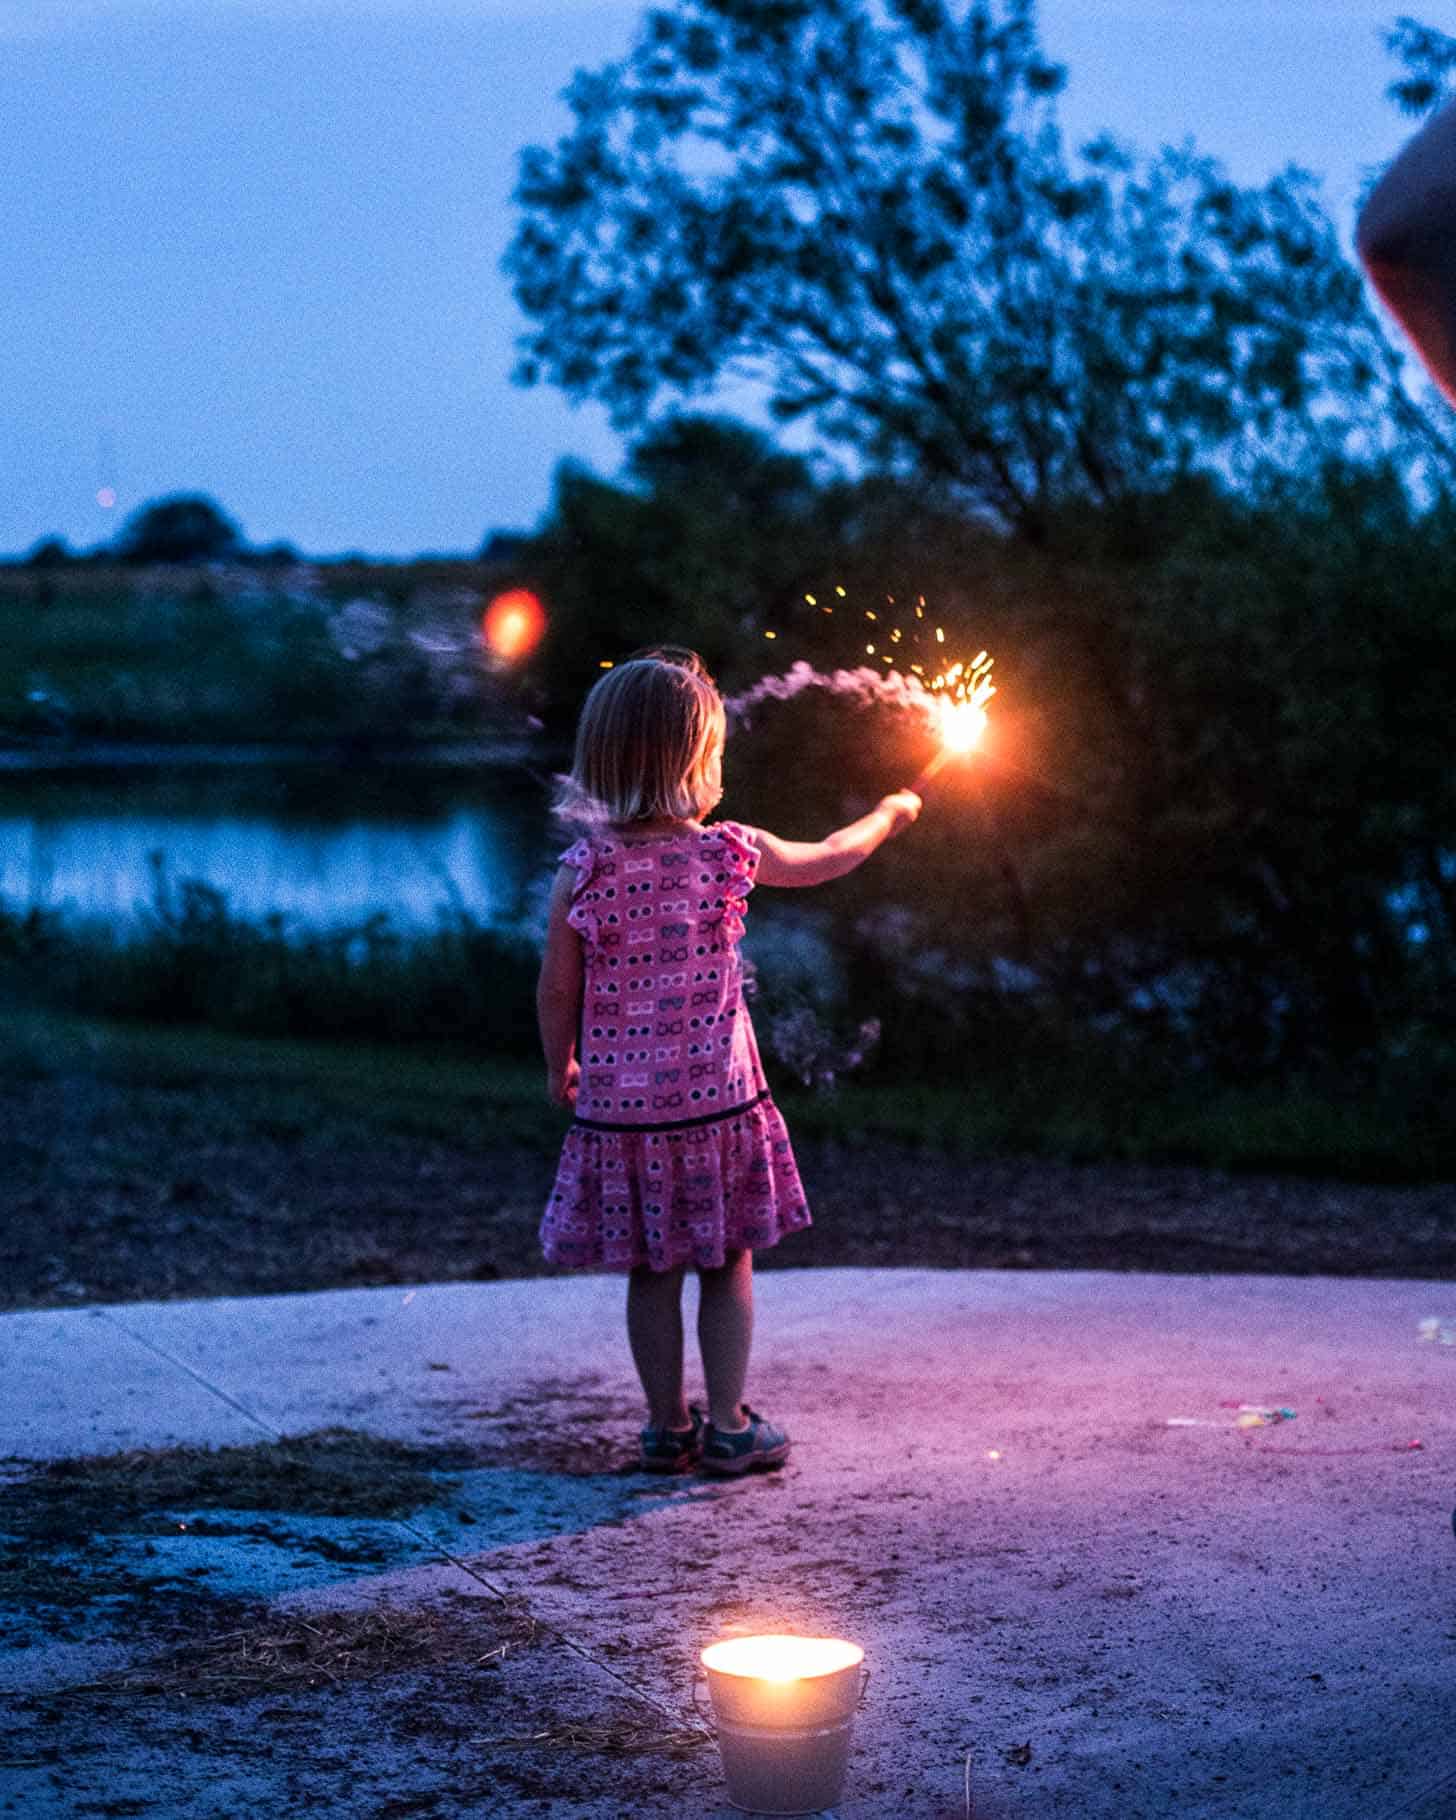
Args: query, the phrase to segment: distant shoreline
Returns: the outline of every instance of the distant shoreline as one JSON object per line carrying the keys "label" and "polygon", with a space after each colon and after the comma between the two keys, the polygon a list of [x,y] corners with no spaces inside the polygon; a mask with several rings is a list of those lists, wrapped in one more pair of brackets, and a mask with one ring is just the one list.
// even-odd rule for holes
{"label": "distant shoreline", "polygon": [[551,754],[533,739],[382,741],[348,739],[266,742],[177,742],[88,741],[49,745],[15,746],[0,745],[0,773],[21,774],[88,770],[225,769],[248,766],[395,766],[444,769],[486,765],[500,766],[521,764],[531,759],[549,762]]}

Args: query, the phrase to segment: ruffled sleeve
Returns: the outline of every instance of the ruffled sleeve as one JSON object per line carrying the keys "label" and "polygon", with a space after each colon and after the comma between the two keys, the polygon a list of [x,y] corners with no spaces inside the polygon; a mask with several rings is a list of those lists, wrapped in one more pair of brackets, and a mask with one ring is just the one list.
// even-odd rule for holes
{"label": "ruffled sleeve", "polygon": [[731,941],[743,935],[747,895],[753,889],[761,853],[753,838],[753,830],[739,823],[723,822],[715,825],[713,830],[720,838],[724,847],[728,877],[725,889],[725,904],[722,922],[723,931]]}
{"label": "ruffled sleeve", "polygon": [[560,863],[574,868],[578,874],[566,920],[588,943],[599,941],[600,929],[598,906],[600,899],[599,871],[601,860],[600,850],[590,838],[582,837],[560,855]]}

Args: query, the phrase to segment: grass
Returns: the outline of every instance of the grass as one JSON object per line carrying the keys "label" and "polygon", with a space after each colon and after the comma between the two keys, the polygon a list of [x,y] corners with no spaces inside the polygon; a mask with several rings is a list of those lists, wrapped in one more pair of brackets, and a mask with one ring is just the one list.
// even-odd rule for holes
{"label": "grass", "polygon": [[[136,569],[102,563],[52,571],[0,566],[0,735],[23,740],[86,739],[193,742],[339,739],[373,741],[382,727],[408,727],[412,737],[459,734],[458,707],[476,679],[475,620],[493,574],[477,563],[440,561],[405,565],[329,564],[265,569],[243,565]],[[339,608],[362,597],[381,613],[379,647],[355,653],[330,625]],[[409,635],[445,632],[461,646],[458,662],[421,648]]]}
{"label": "grass", "polygon": [[232,911],[224,894],[196,881],[173,882],[159,869],[151,905],[136,919],[114,926],[73,919],[60,911],[0,909],[0,984],[17,1003],[58,1011],[86,1010],[110,1018],[198,1025],[256,1035],[418,1041],[486,1041],[493,1052],[530,1052],[534,1042],[535,949],[524,932],[484,925],[462,910],[447,914],[428,930],[403,932],[382,914],[352,928],[294,929],[279,915],[253,921]]}
{"label": "grass", "polygon": [[[492,1141],[551,1151],[560,1143],[561,1117],[544,1099],[542,1067],[509,1057],[495,1059],[452,1047],[249,1037],[214,1029],[101,1020],[17,1008],[0,1020],[0,1075],[33,1080],[85,1077],[98,1082],[178,1094],[203,1094],[225,1089],[225,1100],[208,1099],[216,1137],[288,1136],[316,1130],[321,1119],[346,1127],[366,1122],[377,1135],[455,1140],[464,1127],[477,1128],[486,1108]],[[217,1117],[231,1122],[231,1129],[217,1127]]]}
{"label": "grass", "polygon": [[[819,1094],[782,1082],[776,1092],[795,1137],[854,1148],[884,1141],[961,1157],[1027,1155],[1066,1161],[1177,1162],[1233,1171],[1284,1172],[1362,1181],[1414,1182],[1456,1180],[1456,1131],[1447,1123],[1424,1119],[1387,1094],[1346,1095],[1311,1084],[1143,1087],[1137,1080],[1050,1067],[1030,1081],[985,1078],[960,1084],[853,1081]],[[97,1080],[182,1092],[227,1089],[212,1115],[237,1122],[217,1135],[282,1137],[316,1128],[320,1119],[401,1138],[455,1141],[463,1129],[484,1130],[493,1144],[555,1155],[563,1118],[544,1098],[542,1068],[532,1060],[481,1055],[459,1047],[255,1038],[204,1028],[109,1022],[31,1011],[14,1013],[0,1027],[0,1072],[36,1077],[86,1074]]]}
{"label": "grass", "polygon": [[1301,1174],[1362,1181],[1411,1182],[1456,1180],[1456,1133],[1447,1123],[1423,1122],[1383,1097],[1355,1098],[1300,1082],[1252,1087],[1177,1084],[1143,1090],[1133,1081],[1089,1078],[1078,1070],[1050,1068],[1034,1082],[992,1081],[961,1085],[866,1083],[841,1086],[832,1096],[788,1092],[777,1095],[795,1134],[861,1147],[885,1140],[962,1157],[1028,1155],[1072,1162],[1108,1161],[1186,1163],[1222,1170]]}

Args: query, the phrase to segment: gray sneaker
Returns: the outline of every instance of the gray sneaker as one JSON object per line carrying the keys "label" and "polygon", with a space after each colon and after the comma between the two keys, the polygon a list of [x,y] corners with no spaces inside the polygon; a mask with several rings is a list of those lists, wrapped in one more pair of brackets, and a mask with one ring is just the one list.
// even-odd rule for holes
{"label": "gray sneaker", "polygon": [[789,1436],[744,1404],[747,1427],[738,1432],[721,1430],[709,1422],[700,1463],[702,1472],[716,1476],[735,1476],[752,1470],[776,1467],[786,1459],[790,1447]]}
{"label": "gray sneaker", "polygon": [[642,1470],[655,1473],[674,1474],[690,1470],[700,1458],[706,1423],[701,1409],[690,1406],[691,1427],[683,1431],[645,1427],[640,1431],[640,1448],[639,1463]]}

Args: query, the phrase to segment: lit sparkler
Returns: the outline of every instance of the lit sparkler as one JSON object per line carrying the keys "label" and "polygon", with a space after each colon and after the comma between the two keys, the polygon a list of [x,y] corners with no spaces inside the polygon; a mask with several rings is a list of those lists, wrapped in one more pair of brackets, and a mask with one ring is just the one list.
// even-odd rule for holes
{"label": "lit sparkler", "polygon": [[[884,608],[860,610],[868,636],[862,646],[864,656],[877,660],[880,670],[863,663],[856,669],[822,672],[800,659],[785,674],[762,677],[754,686],[726,703],[731,713],[745,719],[761,700],[789,700],[806,688],[820,688],[837,695],[850,695],[864,702],[880,701],[921,711],[939,737],[940,748],[909,787],[918,794],[953,758],[966,756],[978,747],[987,723],[987,702],[997,692],[991,678],[993,660],[984,649],[969,663],[959,659],[946,666],[946,631],[928,620],[925,596],[919,596],[913,608],[914,621],[900,626],[895,597],[887,594]],[[804,593],[803,602],[823,615],[834,612],[813,593]],[[832,591],[838,601],[846,601],[848,591],[837,583]],[[764,639],[777,640],[777,631],[765,629]]]}
{"label": "lit sparkler", "polygon": [[986,704],[996,691],[991,679],[992,658],[983,650],[968,667],[959,661],[930,680],[930,688],[935,697],[942,748],[920,772],[909,788],[917,794],[923,794],[923,789],[953,757],[967,755],[978,746],[987,722]]}

